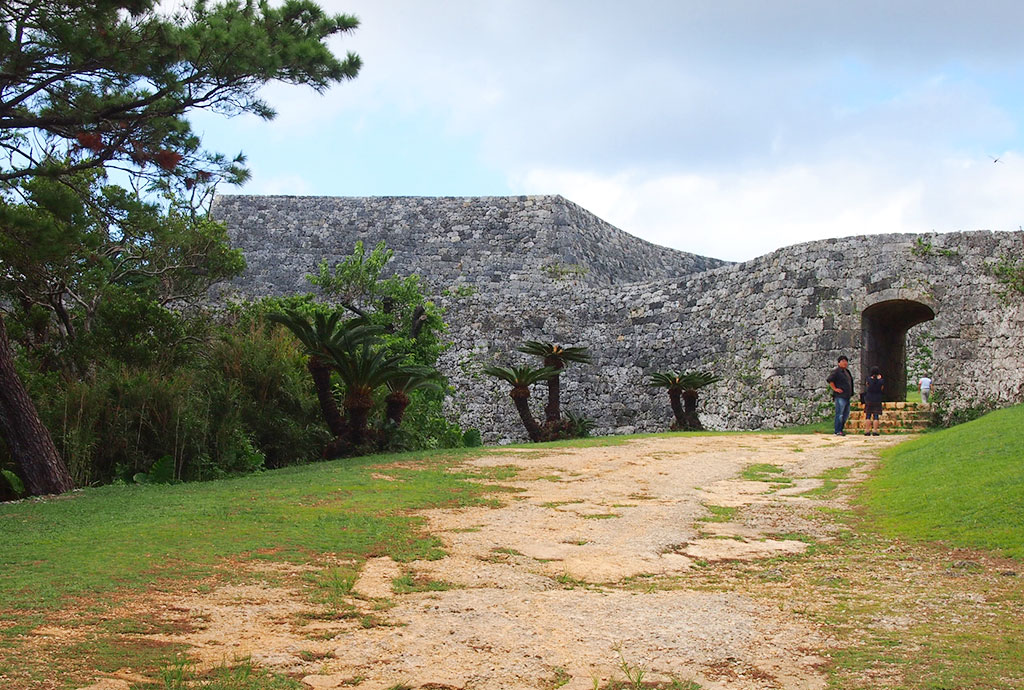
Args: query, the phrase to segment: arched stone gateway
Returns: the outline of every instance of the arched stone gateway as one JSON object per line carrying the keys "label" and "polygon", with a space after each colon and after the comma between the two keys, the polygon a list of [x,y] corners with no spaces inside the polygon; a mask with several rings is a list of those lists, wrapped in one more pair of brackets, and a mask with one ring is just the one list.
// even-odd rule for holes
{"label": "arched stone gateway", "polygon": [[861,358],[860,379],[864,381],[875,366],[879,369],[886,384],[885,401],[904,401],[906,396],[907,332],[911,327],[935,318],[935,313],[930,306],[917,301],[906,299],[891,299],[873,304],[862,312]]}
{"label": "arched stone gateway", "polygon": [[1003,300],[991,267],[1003,257],[1024,258],[1024,232],[972,232],[877,235],[829,239],[788,247],[737,265],[656,246],[624,233],[560,196],[439,198],[413,197],[338,198],[224,196],[212,208],[248,261],[247,271],[229,288],[245,298],[310,291],[306,276],[323,260],[332,264],[349,254],[358,239],[372,246],[382,239],[395,254],[390,268],[400,274],[418,273],[427,289],[445,309],[452,346],[438,362],[454,389],[446,410],[461,426],[479,428],[488,443],[522,440],[522,427],[503,387],[479,372],[488,364],[523,364],[527,358],[515,349],[524,339],[590,347],[595,363],[570,368],[563,378],[563,409],[592,418],[598,435],[664,431],[673,419],[663,392],[644,385],[653,371],[711,369],[723,379],[700,392],[700,417],[708,429],[756,429],[808,423],[828,416],[831,403],[825,379],[840,353],[849,356],[858,383],[877,365],[891,382],[891,398],[905,391],[906,331],[914,324],[927,321],[933,383],[945,411],[974,406],[1003,405],[1024,400],[1024,299]]}

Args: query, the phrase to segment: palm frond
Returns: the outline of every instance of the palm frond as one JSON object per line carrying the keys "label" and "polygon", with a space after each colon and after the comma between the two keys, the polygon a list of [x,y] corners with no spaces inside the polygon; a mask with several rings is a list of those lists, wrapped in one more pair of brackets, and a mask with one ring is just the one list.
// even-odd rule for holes
{"label": "palm frond", "polygon": [[681,380],[683,375],[681,373],[673,371],[667,371],[665,372],[656,372],[649,375],[649,379],[647,385],[652,387],[673,388],[682,388]]}
{"label": "palm frond", "polygon": [[694,371],[683,374],[680,378],[682,388],[687,391],[699,389],[721,380],[721,377],[707,371]]}
{"label": "palm frond", "polygon": [[708,371],[693,371],[682,373],[675,371],[666,371],[649,374],[648,387],[677,388],[681,390],[695,390],[719,381],[722,378]]}
{"label": "palm frond", "polygon": [[443,379],[439,373],[429,366],[410,365],[400,368],[400,372],[386,381],[386,385],[390,391],[407,393],[413,390],[443,390]]}
{"label": "palm frond", "polygon": [[328,345],[326,349],[331,364],[348,391],[360,390],[369,391],[386,384],[389,379],[402,373],[401,356],[389,356],[384,350],[371,347],[369,343],[365,342],[354,348],[342,348],[333,343]]}
{"label": "palm frond", "polygon": [[517,349],[523,353],[554,360],[561,364],[568,362],[585,363],[590,363],[592,360],[589,349],[585,347],[566,347],[553,343],[548,343],[537,341],[526,341]]}
{"label": "palm frond", "polygon": [[288,328],[302,344],[308,355],[322,357],[328,354],[327,349],[331,346],[342,349],[353,349],[361,344],[372,342],[383,331],[383,327],[370,324],[363,318],[357,318],[341,321],[344,311],[338,310],[329,313],[317,312],[311,316],[294,309],[286,309],[281,312],[267,314],[269,319]]}

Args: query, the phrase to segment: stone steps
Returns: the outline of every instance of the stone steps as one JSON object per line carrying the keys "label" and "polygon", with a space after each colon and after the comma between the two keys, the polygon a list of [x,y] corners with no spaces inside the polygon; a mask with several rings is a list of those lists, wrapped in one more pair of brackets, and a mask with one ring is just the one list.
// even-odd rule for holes
{"label": "stone steps", "polygon": [[[904,433],[920,431],[928,427],[931,420],[931,410],[930,405],[911,402],[887,402],[882,404],[882,414],[880,418],[880,433]],[[851,415],[844,429],[848,432],[863,432],[866,427],[866,421],[864,417],[864,405],[858,401],[851,404]]]}

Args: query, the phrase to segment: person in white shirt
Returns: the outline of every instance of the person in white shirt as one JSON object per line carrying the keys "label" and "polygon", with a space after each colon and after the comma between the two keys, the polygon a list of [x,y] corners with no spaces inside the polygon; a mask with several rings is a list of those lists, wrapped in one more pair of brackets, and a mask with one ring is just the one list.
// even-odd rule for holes
{"label": "person in white shirt", "polygon": [[918,383],[923,403],[927,405],[932,381],[926,374],[919,379]]}

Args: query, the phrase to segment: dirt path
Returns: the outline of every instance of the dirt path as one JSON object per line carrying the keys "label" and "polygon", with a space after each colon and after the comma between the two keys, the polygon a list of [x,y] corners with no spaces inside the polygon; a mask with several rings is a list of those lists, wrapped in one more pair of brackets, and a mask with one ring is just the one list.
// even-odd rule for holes
{"label": "dirt path", "polygon": [[[248,656],[257,664],[300,677],[309,688],[379,690],[395,687],[478,690],[561,687],[578,690],[645,672],[644,681],[694,681],[704,688],[824,688],[820,651],[831,646],[829,632],[767,600],[739,592],[698,586],[717,562],[760,558],[770,573],[773,557],[802,552],[810,541],[829,541],[837,528],[817,509],[842,506],[842,491],[827,500],[804,495],[823,486],[822,476],[856,478],[871,464],[876,450],[902,439],[827,436],[731,435],[637,440],[615,446],[559,450],[498,452],[468,462],[476,466],[513,465],[520,469],[500,507],[427,511],[429,530],[443,538],[448,556],[440,560],[398,564],[386,558],[367,562],[347,598],[356,608],[352,616],[331,619],[316,615],[295,571],[278,570],[263,585],[221,586],[210,592],[150,600],[151,607],[176,607],[202,623],[192,631],[166,639],[186,643],[205,664],[220,664]],[[413,592],[396,595],[392,580],[409,575]],[[740,477],[751,465],[766,465],[755,479]]]}

